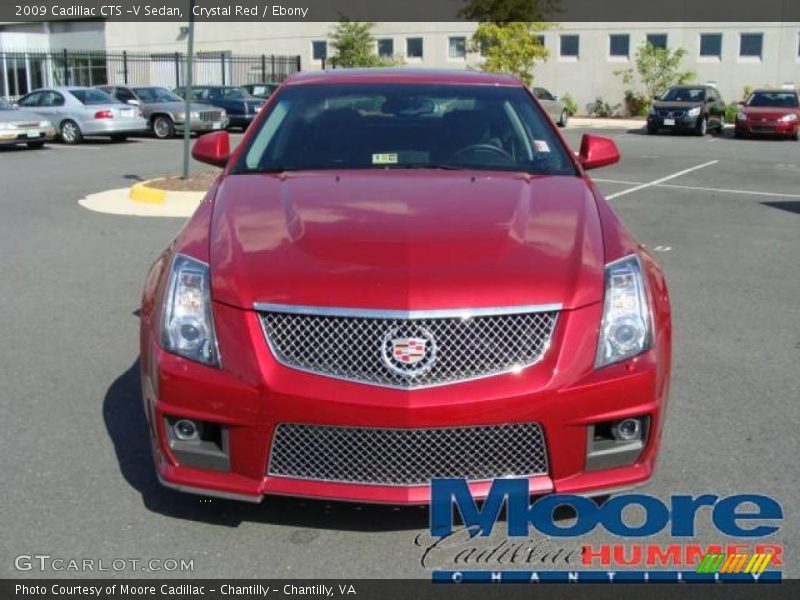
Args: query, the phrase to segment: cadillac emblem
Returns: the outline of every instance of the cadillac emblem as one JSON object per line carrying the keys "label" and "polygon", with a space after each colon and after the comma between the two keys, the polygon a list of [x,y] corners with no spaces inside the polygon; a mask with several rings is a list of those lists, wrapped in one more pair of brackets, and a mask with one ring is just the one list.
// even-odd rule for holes
{"label": "cadillac emblem", "polygon": [[429,370],[435,361],[436,348],[432,336],[429,331],[421,327],[412,325],[394,328],[387,332],[383,339],[382,350],[384,364],[394,373],[408,377],[417,376]]}

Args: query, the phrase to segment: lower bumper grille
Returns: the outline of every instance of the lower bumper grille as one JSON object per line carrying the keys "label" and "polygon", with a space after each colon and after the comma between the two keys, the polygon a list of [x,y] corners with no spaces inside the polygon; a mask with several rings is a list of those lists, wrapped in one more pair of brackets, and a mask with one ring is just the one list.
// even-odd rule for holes
{"label": "lower bumper grille", "polygon": [[320,481],[395,486],[427,485],[435,477],[457,477],[475,481],[492,479],[498,477],[544,475],[548,472],[546,447],[540,426],[535,423],[420,429],[364,428],[297,424],[280,424],[275,432],[267,471],[268,475]]}

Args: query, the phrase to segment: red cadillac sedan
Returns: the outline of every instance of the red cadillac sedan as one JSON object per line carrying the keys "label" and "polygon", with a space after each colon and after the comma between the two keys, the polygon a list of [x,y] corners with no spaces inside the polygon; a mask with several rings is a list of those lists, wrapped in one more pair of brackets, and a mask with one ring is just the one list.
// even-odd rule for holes
{"label": "red cadillac sedan", "polygon": [[777,90],[762,89],[754,91],[740,107],[735,119],[735,137],[749,137],[753,135],[767,135],[779,137],[788,137],[794,140],[800,140],[800,103],[797,92],[793,90]]}
{"label": "red cadillac sedan", "polygon": [[252,501],[269,494],[396,504],[428,504],[432,477],[466,478],[476,499],[486,495],[494,477],[527,477],[531,495],[555,492],[603,495],[645,484],[654,473],[670,378],[671,326],[668,292],[661,270],[620,221],[585,171],[620,160],[613,140],[586,135],[576,157],[528,89],[512,77],[492,74],[395,69],[309,73],[292,76],[275,92],[234,153],[225,131],[204,136],[194,145],[194,158],[224,168],[198,209],[147,275],[141,310],[141,360],[143,397],[158,477],[165,486],[187,492]]}

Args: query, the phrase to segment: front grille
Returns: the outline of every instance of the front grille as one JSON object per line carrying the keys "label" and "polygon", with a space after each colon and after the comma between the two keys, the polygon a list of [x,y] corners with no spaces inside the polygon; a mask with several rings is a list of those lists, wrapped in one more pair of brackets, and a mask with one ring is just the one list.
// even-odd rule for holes
{"label": "front grille", "polygon": [[205,122],[216,122],[221,121],[221,111],[203,111],[199,113],[200,119]]}
{"label": "front grille", "polygon": [[680,109],[660,109],[658,112],[659,116],[669,118],[681,118],[684,114],[685,111]]}
{"label": "front grille", "polygon": [[528,476],[548,474],[547,454],[542,429],[534,423],[430,429],[399,429],[365,428],[295,424],[279,424],[274,434],[267,474],[273,476],[335,482],[381,485],[427,485],[433,477],[454,477],[477,481],[510,476]]}
{"label": "front grille", "polygon": [[539,361],[549,347],[557,316],[555,309],[511,314],[480,314],[476,316],[413,317],[407,318],[331,315],[268,311],[261,314],[263,326],[270,346],[278,361],[287,366],[331,377],[384,386],[409,389],[454,383],[522,369]]}

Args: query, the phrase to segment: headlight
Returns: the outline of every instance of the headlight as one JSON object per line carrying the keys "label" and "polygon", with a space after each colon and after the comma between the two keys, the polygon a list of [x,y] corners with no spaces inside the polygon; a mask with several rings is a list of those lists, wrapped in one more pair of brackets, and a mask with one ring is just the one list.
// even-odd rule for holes
{"label": "headlight", "polygon": [[655,116],[657,113],[656,108],[653,106],[651,106],[649,111],[649,115]]}
{"label": "headlight", "polygon": [[181,122],[185,120],[186,113],[182,111],[176,113],[176,120]]}
{"label": "headlight", "polygon": [[194,120],[201,118],[199,112],[195,111],[192,111],[190,114],[190,118]]}
{"label": "headlight", "polygon": [[43,128],[50,127],[52,126],[50,122],[46,120],[43,120],[39,122],[38,126]]}
{"label": "headlight", "polygon": [[784,122],[792,122],[797,120],[798,118],[796,114],[794,113],[790,113],[780,118],[779,121]]}
{"label": "headlight", "polygon": [[743,111],[739,111],[736,115],[736,120],[742,121],[746,121],[747,119],[747,115]]}
{"label": "headlight", "polygon": [[652,341],[652,326],[640,259],[634,254],[607,265],[605,271],[605,289],[604,310],[595,363],[597,368],[621,361],[637,355],[649,349]]}
{"label": "headlight", "polygon": [[0,130],[6,130],[15,129],[15,126],[11,123],[6,123],[0,122]]}
{"label": "headlight", "polygon": [[178,253],[173,260],[168,286],[162,326],[162,343],[165,350],[204,364],[218,367],[220,363],[211,307],[209,270],[206,264]]}
{"label": "headlight", "polygon": [[700,115],[701,109],[700,107],[695,107],[693,108],[688,110],[686,114],[690,117],[696,117]]}

